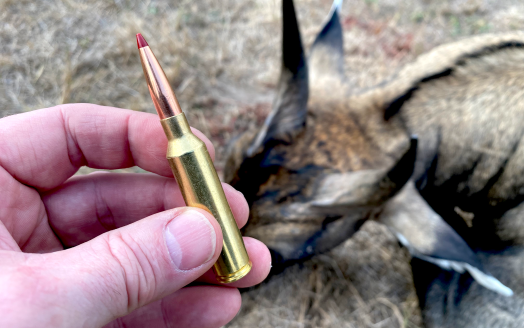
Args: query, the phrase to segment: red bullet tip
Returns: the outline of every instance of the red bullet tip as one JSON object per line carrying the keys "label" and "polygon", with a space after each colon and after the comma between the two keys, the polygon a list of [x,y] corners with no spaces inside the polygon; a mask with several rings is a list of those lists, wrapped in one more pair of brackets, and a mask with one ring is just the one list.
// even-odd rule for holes
{"label": "red bullet tip", "polygon": [[137,40],[137,44],[138,48],[142,48],[148,46],[148,44],[141,34],[139,32],[136,36]]}

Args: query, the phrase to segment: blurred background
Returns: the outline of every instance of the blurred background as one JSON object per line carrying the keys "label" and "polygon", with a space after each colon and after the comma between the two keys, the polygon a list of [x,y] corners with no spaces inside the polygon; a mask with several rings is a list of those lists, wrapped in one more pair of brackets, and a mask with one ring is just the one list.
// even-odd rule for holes
{"label": "blurred background", "polygon": [[[224,150],[229,140],[241,132],[261,124],[270,110],[279,72],[281,39],[281,0],[164,1],[90,0],[48,0],[44,1],[0,0],[0,117],[66,103],[87,102],[155,113],[144,79],[136,47],[135,33],[142,33],[160,61],[192,125],[204,132],[217,147],[217,170],[223,171]],[[289,268],[261,285],[244,291],[242,311],[228,327],[421,327],[421,320],[417,298],[413,287],[408,253],[384,227],[369,221],[353,238],[330,252]],[[524,3],[520,0],[346,0],[342,6],[341,18],[344,31],[346,74],[356,93],[364,91],[385,80],[403,65],[436,46],[473,35],[524,29]],[[331,7],[331,0],[296,0],[295,4],[305,47],[309,48]],[[141,170],[132,168],[123,171],[135,172]],[[90,172],[86,167],[80,173]]]}

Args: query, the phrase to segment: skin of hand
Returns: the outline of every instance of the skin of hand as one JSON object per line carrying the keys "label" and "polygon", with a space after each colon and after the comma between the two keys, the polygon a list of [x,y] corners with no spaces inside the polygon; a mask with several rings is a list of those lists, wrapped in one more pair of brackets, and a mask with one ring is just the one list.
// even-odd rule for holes
{"label": "skin of hand", "polygon": [[[260,283],[269,273],[271,262],[268,248],[256,239],[243,238],[254,267],[248,275],[235,283],[219,286],[211,269],[221,250],[222,234],[217,221],[206,211],[186,207],[165,157],[167,141],[157,115],[88,104],[69,104],[12,116],[0,119],[0,314],[0,326],[7,327],[218,327],[232,320],[240,308],[241,298],[237,287],[247,287]],[[224,183],[225,194],[240,228],[246,223],[249,210],[243,195]],[[72,176],[83,165],[103,169],[118,169],[136,165],[155,174],[135,174],[97,173],[81,176]],[[198,131],[193,130],[206,144],[213,159],[214,149],[209,140]]]}

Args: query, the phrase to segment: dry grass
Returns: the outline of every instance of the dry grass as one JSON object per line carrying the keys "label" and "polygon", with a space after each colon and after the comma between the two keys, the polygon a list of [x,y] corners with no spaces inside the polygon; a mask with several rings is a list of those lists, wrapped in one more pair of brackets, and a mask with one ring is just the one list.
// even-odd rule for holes
{"label": "dry grass", "polygon": [[[279,69],[280,29],[280,0],[167,1],[89,0],[52,0],[46,1],[0,0],[0,117],[69,102],[88,102],[153,112],[135,46],[134,33],[142,32],[158,56],[192,124],[206,133],[218,148],[218,168],[223,166],[223,147],[233,135],[261,123],[270,108]],[[408,256],[387,231],[377,224],[369,223],[353,238],[331,252],[290,268],[258,287],[244,293],[243,309],[229,327],[416,327],[422,325],[412,284]],[[391,75],[403,64],[437,45],[475,34],[524,28],[524,4],[519,0],[456,0],[440,1],[418,0],[345,0],[342,11],[342,22],[345,30],[346,70],[356,93],[369,88]],[[296,5],[306,48],[310,45],[331,5],[331,0],[297,0]]]}
{"label": "dry grass", "polygon": [[399,248],[397,241],[384,227],[374,222],[368,222],[354,238],[327,254],[318,256],[302,264],[291,267],[244,294],[242,312],[228,327],[421,327],[421,319],[418,304],[412,283],[409,255],[404,249]]}

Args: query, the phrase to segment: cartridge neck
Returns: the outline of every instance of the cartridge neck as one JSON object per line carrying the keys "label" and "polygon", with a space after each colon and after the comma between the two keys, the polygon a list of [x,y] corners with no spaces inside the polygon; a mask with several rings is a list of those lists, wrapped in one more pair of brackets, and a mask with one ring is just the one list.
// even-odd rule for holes
{"label": "cartridge neck", "polygon": [[182,137],[184,135],[192,132],[186,118],[184,113],[180,113],[180,114],[161,120],[161,123],[168,140],[170,140]]}

